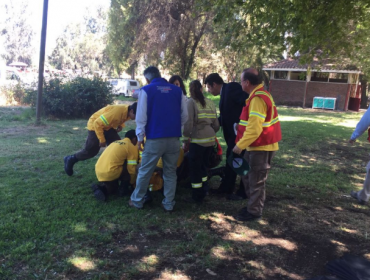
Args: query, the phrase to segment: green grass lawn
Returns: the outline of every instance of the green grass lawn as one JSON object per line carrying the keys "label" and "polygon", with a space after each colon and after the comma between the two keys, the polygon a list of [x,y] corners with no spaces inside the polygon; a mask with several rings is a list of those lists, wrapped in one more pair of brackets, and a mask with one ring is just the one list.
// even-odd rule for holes
{"label": "green grass lawn", "polygon": [[[73,177],[66,176],[63,167],[63,157],[79,150],[85,142],[87,120],[43,120],[43,126],[35,126],[34,112],[26,108],[0,108],[0,279],[304,279],[325,273],[324,266],[326,262],[348,252],[369,257],[370,237],[369,207],[359,205],[348,196],[350,189],[361,189],[370,147],[364,134],[355,145],[348,144],[348,139],[362,114],[279,107],[283,137],[267,182],[267,196],[263,220],[250,223],[238,223],[232,217],[247,201],[231,202],[221,197],[211,196],[203,206],[194,206],[181,202],[181,198],[190,194],[188,189],[178,188],[176,210],[173,214],[164,213],[161,207],[161,193],[154,193],[154,202],[143,210],[128,208],[128,198],[112,197],[106,204],[96,201],[89,186],[96,181],[94,169],[98,156],[90,160],[76,163]],[[134,122],[130,122],[122,133],[135,126]],[[213,188],[219,184],[215,177],[212,181]],[[225,144],[219,131],[220,144]]]}

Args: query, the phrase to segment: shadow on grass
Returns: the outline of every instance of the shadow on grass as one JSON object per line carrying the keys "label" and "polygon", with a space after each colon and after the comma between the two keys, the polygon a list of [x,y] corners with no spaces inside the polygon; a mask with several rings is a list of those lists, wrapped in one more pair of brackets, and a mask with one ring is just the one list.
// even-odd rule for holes
{"label": "shadow on grass", "polygon": [[[354,128],[338,124],[343,113],[330,113],[333,124],[326,122],[325,113],[321,113],[319,121],[315,121],[314,113],[309,113],[312,120],[298,120],[282,122],[283,137],[267,183],[267,196],[264,217],[260,222],[236,223],[232,217],[247,201],[231,202],[213,195],[204,206],[198,207],[179,202],[176,206],[176,212],[171,215],[164,214],[160,206],[161,195],[156,192],[154,204],[140,212],[127,206],[127,199],[114,198],[105,204],[99,204],[94,199],[89,185],[95,181],[94,166],[98,157],[76,164],[74,177],[65,176],[63,169],[63,157],[80,149],[86,138],[86,120],[48,121],[46,127],[35,129],[21,121],[13,120],[0,126],[9,130],[0,135],[2,143],[0,182],[0,221],[2,229],[0,235],[0,276],[6,279],[135,279],[303,279],[324,273],[324,263],[347,252],[360,255],[369,254],[365,250],[369,245],[368,207],[356,205],[352,199],[344,196],[354,186],[360,187],[365,174],[364,166],[367,161],[367,145],[361,141],[353,146],[346,143]],[[282,109],[282,115],[292,112],[293,118],[309,114],[303,110]],[[189,190],[178,188],[177,201],[189,194]],[[217,187],[217,179],[211,182]],[[125,130],[133,127],[132,122]],[[225,143],[221,141],[225,152]]]}

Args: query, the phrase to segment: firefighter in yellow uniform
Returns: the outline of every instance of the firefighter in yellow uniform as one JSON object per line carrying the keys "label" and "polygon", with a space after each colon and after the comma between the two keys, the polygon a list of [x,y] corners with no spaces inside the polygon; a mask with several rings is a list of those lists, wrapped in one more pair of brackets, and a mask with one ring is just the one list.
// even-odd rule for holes
{"label": "firefighter in yellow uniform", "polygon": [[114,142],[106,148],[95,165],[95,170],[99,183],[92,186],[93,191],[95,196],[98,200],[105,201],[110,194],[117,193],[120,195],[128,194],[128,184],[134,185],[137,173],[136,168],[139,155],[137,147],[137,138],[134,130],[130,130],[125,134],[125,138]]}
{"label": "firefighter in yellow uniform", "polygon": [[235,217],[238,221],[249,221],[261,218],[265,200],[265,185],[274,155],[279,148],[278,143],[282,138],[281,129],[277,109],[270,93],[264,90],[261,79],[256,69],[249,68],[244,70],[241,76],[241,82],[243,90],[250,94],[240,116],[236,140],[236,144],[233,149],[233,153],[240,154],[246,149],[244,156],[250,167],[249,173],[242,178],[246,194],[249,199],[247,207],[242,208]]}
{"label": "firefighter in yellow uniform", "polygon": [[134,120],[136,116],[137,101],[130,105],[109,105],[94,113],[90,118],[87,124],[88,134],[85,146],[82,150],[73,155],[64,156],[64,168],[67,175],[72,176],[73,174],[73,167],[76,162],[89,159],[97,155],[101,147],[104,147],[113,142],[121,139],[118,134],[125,125],[124,123],[128,120]]}

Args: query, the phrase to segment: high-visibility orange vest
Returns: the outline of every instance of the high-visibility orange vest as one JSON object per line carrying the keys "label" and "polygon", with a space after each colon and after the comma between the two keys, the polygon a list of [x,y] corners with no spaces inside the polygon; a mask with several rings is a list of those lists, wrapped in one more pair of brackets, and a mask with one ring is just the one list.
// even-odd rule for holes
{"label": "high-visibility orange vest", "polygon": [[246,106],[244,106],[241,114],[237,132],[236,143],[242,138],[247,125],[248,124],[250,103],[253,98],[257,96],[263,99],[267,106],[267,113],[265,119],[263,123],[263,130],[259,137],[250,145],[252,147],[269,145],[278,142],[282,139],[281,129],[277,110],[271,94],[263,89],[263,86],[254,92],[246,101]]}

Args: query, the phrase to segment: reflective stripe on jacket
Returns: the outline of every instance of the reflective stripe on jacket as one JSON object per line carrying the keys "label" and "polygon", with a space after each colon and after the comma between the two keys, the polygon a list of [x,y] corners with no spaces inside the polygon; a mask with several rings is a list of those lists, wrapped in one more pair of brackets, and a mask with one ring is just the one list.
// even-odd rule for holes
{"label": "reflective stripe on jacket", "polygon": [[90,118],[87,124],[87,128],[91,131],[95,131],[97,137],[101,143],[106,142],[104,135],[104,130],[106,131],[112,128],[117,129],[118,125],[124,127],[124,123],[128,120],[128,109],[129,105],[109,105],[104,107],[98,111],[93,114]]}
{"label": "reflective stripe on jacket", "polygon": [[[258,89],[254,91],[246,101],[246,105],[243,109],[241,114],[237,132],[236,143],[242,138],[247,125],[248,125],[248,120],[251,116],[259,118],[263,120],[262,127],[262,132],[258,138],[249,146],[251,147],[264,146],[279,142],[282,138],[281,129],[277,110],[271,94],[263,89],[263,87],[259,87]],[[266,104],[267,108],[266,112],[257,112],[249,110],[251,101],[254,97],[260,97]]]}
{"label": "reflective stripe on jacket", "polygon": [[135,183],[136,177],[136,167],[138,160],[139,155],[137,147],[132,144],[129,138],[124,138],[123,140],[119,140],[112,143],[107,147],[101,155],[97,162],[95,166],[95,171],[99,182],[110,181],[115,180],[119,178],[122,172],[125,161],[127,161],[127,170],[130,175],[131,179],[131,184]]}
{"label": "reflective stripe on jacket", "polygon": [[191,98],[187,101],[188,115],[188,120],[184,126],[183,136],[183,140],[191,139],[191,143],[195,143],[204,146],[213,146],[215,142],[215,136],[220,126],[217,118],[217,114],[214,102],[206,98],[205,99],[206,104],[204,108],[202,107],[201,103]]}

